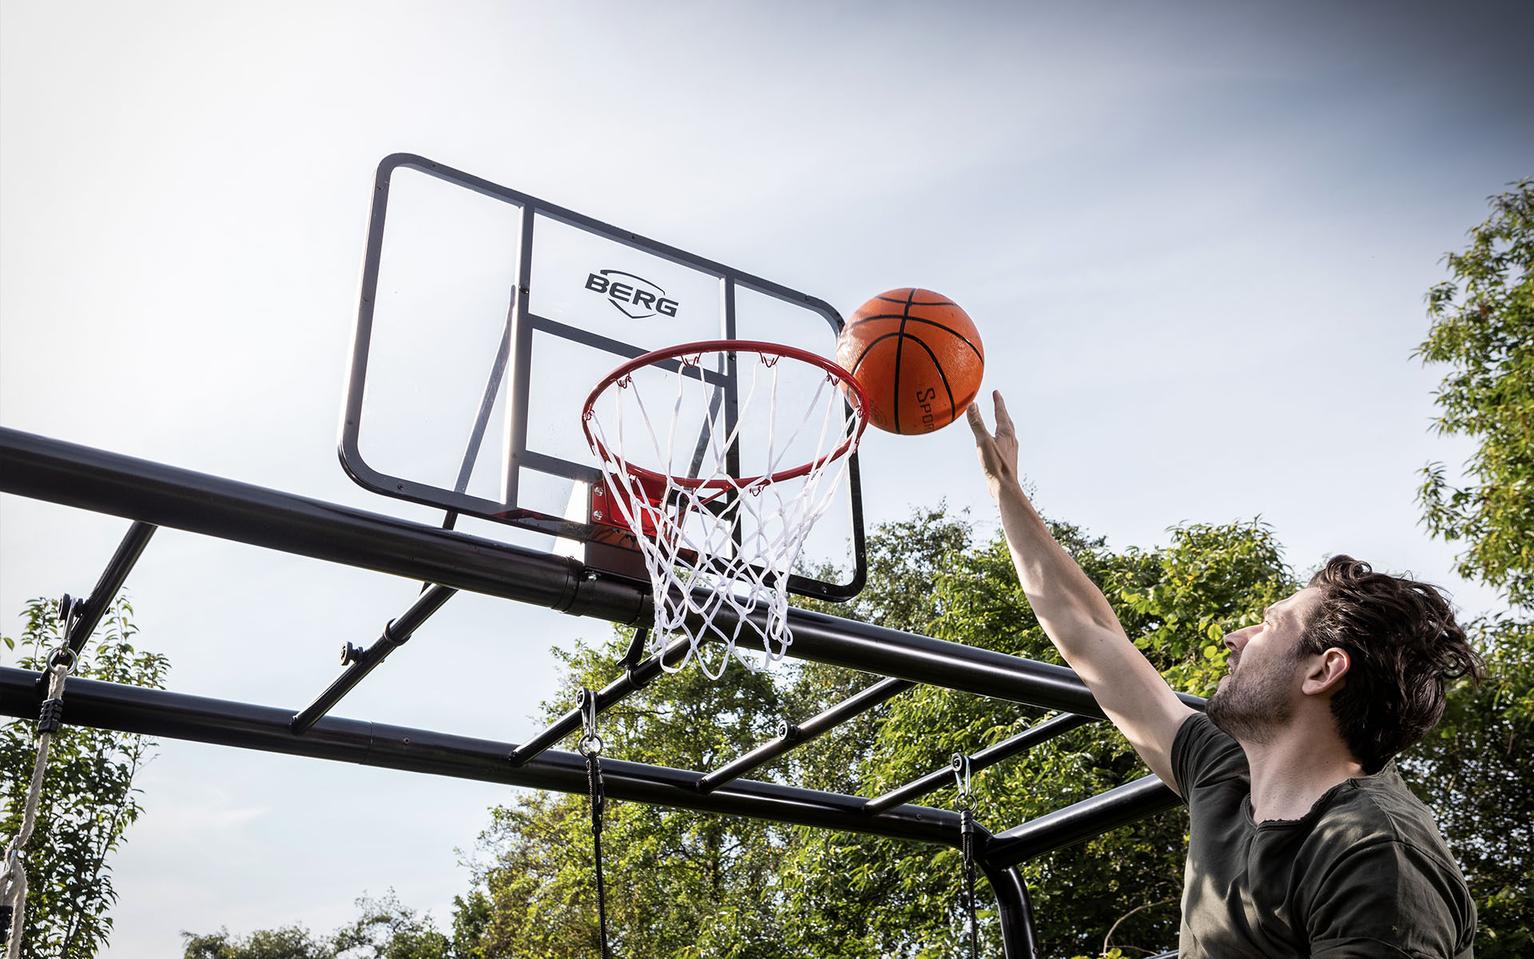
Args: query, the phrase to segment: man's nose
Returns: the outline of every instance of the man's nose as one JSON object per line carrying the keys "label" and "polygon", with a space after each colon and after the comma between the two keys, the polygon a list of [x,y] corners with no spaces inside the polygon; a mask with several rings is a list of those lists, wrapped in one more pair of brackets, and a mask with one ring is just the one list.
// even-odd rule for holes
{"label": "man's nose", "polygon": [[1224,645],[1233,652],[1239,653],[1246,644],[1250,634],[1252,627],[1248,627],[1226,635],[1223,641]]}

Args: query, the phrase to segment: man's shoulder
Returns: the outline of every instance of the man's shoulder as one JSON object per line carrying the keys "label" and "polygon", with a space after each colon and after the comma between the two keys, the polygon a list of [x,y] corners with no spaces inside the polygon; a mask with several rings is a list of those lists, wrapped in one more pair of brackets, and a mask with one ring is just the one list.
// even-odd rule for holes
{"label": "man's shoulder", "polygon": [[1249,783],[1249,768],[1245,754],[1235,739],[1217,727],[1204,713],[1195,713],[1183,721],[1174,738],[1170,758],[1177,788],[1185,802],[1191,802],[1194,793],[1202,787],[1233,780],[1243,784]]}
{"label": "man's shoulder", "polygon": [[1377,774],[1350,779],[1337,790],[1318,817],[1311,839],[1335,855],[1377,843],[1396,844],[1437,863],[1459,879],[1459,870],[1430,809],[1415,796],[1405,784],[1392,762]]}
{"label": "man's shoulder", "polygon": [[1348,781],[1330,797],[1305,841],[1300,857],[1304,864],[1298,894],[1313,940],[1322,929],[1342,930],[1374,929],[1370,934],[1390,942],[1392,934],[1428,953],[1456,955],[1468,948],[1475,924],[1475,909],[1467,885],[1428,808],[1410,792],[1391,765],[1379,774]]}

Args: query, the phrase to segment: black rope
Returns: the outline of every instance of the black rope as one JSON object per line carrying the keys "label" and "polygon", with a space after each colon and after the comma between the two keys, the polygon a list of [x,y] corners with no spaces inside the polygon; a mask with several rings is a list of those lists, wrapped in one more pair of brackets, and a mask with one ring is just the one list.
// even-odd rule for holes
{"label": "black rope", "polygon": [[978,959],[978,930],[975,889],[976,871],[973,846],[974,832],[974,819],[971,811],[967,806],[961,809],[961,842],[964,865],[964,878],[970,952],[972,959]]}
{"label": "black rope", "polygon": [[611,952],[608,942],[607,921],[605,911],[605,894],[601,840],[605,799],[598,756],[594,753],[587,755],[586,760],[590,790],[597,901],[602,959],[610,959]]}
{"label": "black rope", "polygon": [[601,842],[605,809],[605,793],[599,759],[602,743],[596,732],[596,696],[592,690],[586,689],[580,694],[584,728],[578,748],[585,759],[588,774],[601,954],[602,959],[611,959],[612,954],[609,941],[605,908],[605,888]]}
{"label": "black rope", "polygon": [[967,917],[969,946],[971,959],[979,959],[978,926],[975,894],[976,868],[974,851],[975,822],[973,813],[974,805],[971,789],[971,766],[969,757],[963,754],[955,754],[952,758],[952,767],[956,778],[958,806],[961,817],[960,844],[963,863],[964,905]]}

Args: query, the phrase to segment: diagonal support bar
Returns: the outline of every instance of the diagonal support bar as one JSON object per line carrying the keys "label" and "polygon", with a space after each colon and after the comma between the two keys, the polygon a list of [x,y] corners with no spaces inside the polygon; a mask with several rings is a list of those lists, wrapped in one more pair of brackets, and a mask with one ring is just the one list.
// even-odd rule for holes
{"label": "diagonal support bar", "polygon": [[[1095,721],[1093,717],[1064,714],[1036,724],[1006,740],[988,747],[968,757],[971,772],[977,772],[1008,759],[1052,738]],[[866,809],[871,813],[877,813],[952,784],[954,773],[952,764],[934,771],[867,802]]]}
{"label": "diagonal support bar", "polygon": [[[596,693],[596,711],[598,715],[633,693],[645,687],[661,673],[663,660],[674,666],[677,656],[691,644],[684,636],[674,640],[658,654],[626,669],[624,675]],[[513,766],[523,766],[561,740],[581,727],[585,691],[575,708],[565,713],[532,739],[514,749],[507,758]]]}
{"label": "diagonal support bar", "polygon": [[1178,805],[1180,798],[1152,774],[1044,815],[996,835],[987,843],[984,854],[987,863],[998,868],[1008,867],[1051,851],[1087,839]]}
{"label": "diagonal support bar", "polygon": [[310,728],[393,651],[408,641],[418,628],[456,593],[456,589],[439,585],[431,585],[404,614],[388,623],[377,640],[367,648],[359,650],[348,642],[343,648],[342,661],[347,667],[313,703],[292,717],[289,728],[295,733],[302,733]]}
{"label": "diagonal support bar", "polygon": [[881,704],[916,684],[907,680],[885,679],[798,725],[780,723],[777,737],[761,745],[724,766],[703,776],[698,783],[699,791],[708,792],[774,760],[797,746],[816,738],[857,715]]}
{"label": "diagonal support bar", "polygon": [[70,650],[76,654],[80,652],[114,599],[158,526],[143,522],[133,522],[81,608],[81,613],[66,637]]}

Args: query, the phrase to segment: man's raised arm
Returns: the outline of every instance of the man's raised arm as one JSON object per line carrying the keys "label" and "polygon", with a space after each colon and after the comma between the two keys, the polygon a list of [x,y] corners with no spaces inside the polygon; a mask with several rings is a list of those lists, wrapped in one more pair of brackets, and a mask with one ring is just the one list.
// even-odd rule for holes
{"label": "man's raised arm", "polygon": [[1078,673],[1110,719],[1156,775],[1176,791],[1169,753],[1178,727],[1193,711],[1180,700],[1143,654],[1132,644],[1104,595],[1054,539],[1021,488],[1018,478],[1018,444],[1015,429],[999,391],[994,395],[996,433],[988,431],[977,404],[972,404],[967,413],[990,491],[999,506],[1002,524],[1022,587],[1042,628],[1070,667]]}

